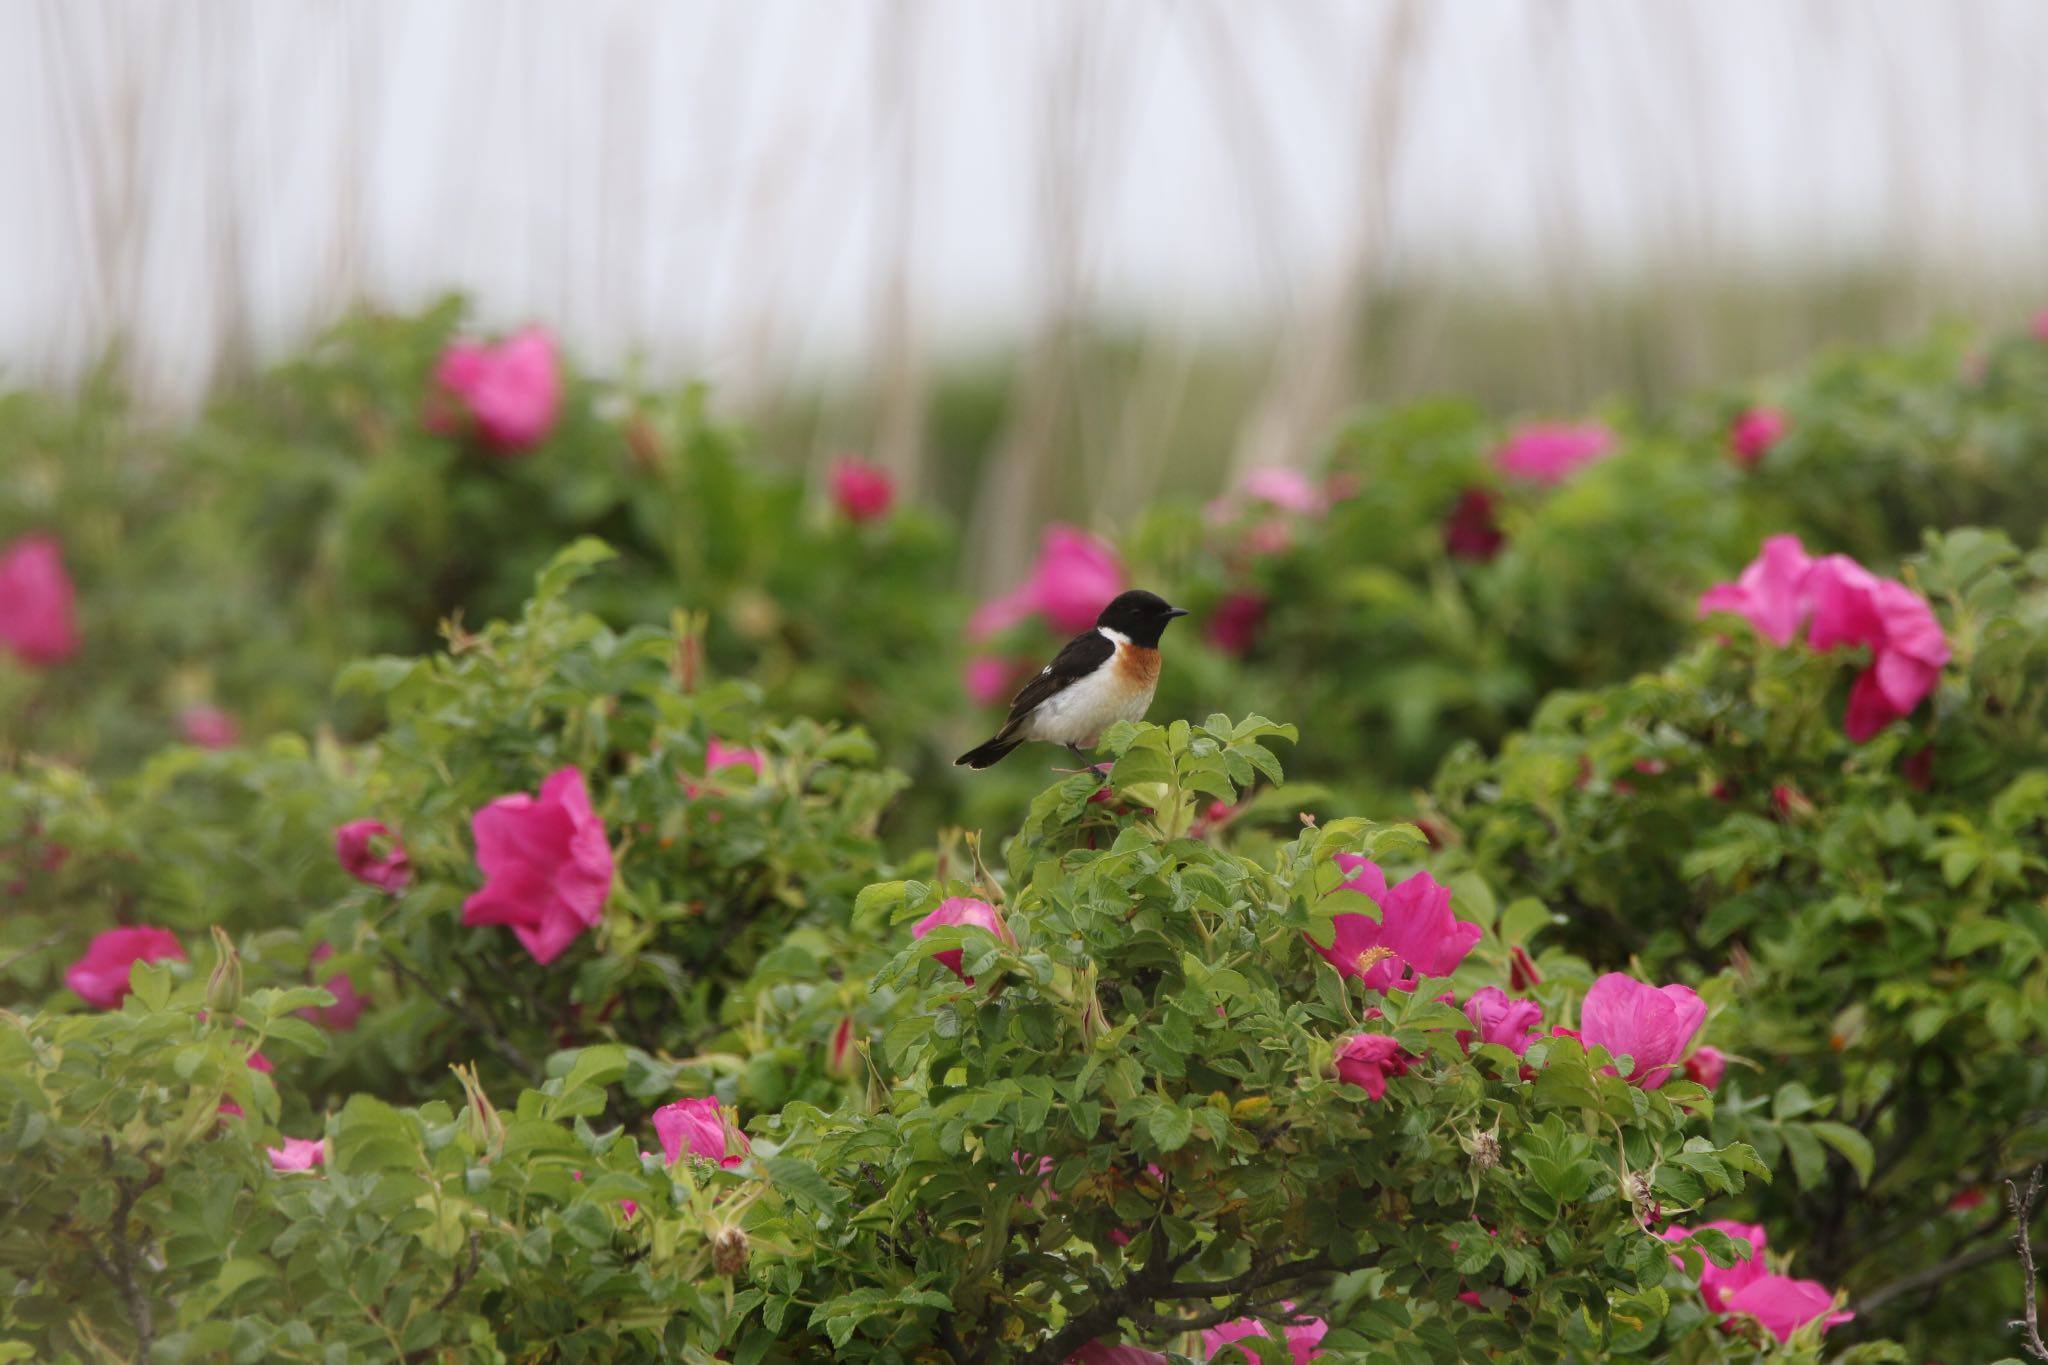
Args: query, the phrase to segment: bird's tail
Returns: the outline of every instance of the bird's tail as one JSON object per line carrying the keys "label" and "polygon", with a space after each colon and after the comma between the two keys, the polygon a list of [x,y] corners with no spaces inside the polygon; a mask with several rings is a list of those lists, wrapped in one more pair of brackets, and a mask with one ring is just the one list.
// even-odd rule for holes
{"label": "bird's tail", "polygon": [[1023,739],[1013,737],[1007,728],[994,737],[956,759],[955,766],[965,766],[978,770],[987,768],[1000,761],[1021,744]]}

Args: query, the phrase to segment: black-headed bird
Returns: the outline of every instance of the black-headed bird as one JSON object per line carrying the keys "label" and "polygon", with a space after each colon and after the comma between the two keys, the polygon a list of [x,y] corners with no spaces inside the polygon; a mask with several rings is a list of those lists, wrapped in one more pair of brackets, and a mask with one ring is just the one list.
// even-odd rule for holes
{"label": "black-headed bird", "polygon": [[1153,699],[1161,664],[1158,642],[1167,624],[1188,612],[1143,589],[1122,592],[1102,610],[1094,627],[1076,636],[1013,697],[1006,722],[992,738],[956,759],[956,764],[984,770],[1028,740],[1062,743],[1079,755],[1097,745],[1103,733],[1117,722],[1141,720]]}

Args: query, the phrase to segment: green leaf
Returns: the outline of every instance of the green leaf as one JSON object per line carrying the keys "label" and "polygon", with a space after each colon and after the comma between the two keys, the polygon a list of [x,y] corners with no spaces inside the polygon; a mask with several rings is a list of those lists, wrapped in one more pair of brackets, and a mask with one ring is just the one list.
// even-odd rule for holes
{"label": "green leaf", "polygon": [[1807,1125],[1813,1133],[1843,1156],[1855,1171],[1861,1185],[1868,1186],[1874,1163],[1874,1152],[1872,1144],[1860,1131],[1846,1124],[1833,1121],[1816,1121]]}
{"label": "green leaf", "polygon": [[762,1168],[770,1182],[778,1188],[836,1213],[844,1196],[823,1177],[815,1166],[800,1158],[779,1156],[767,1157],[761,1162]]}
{"label": "green leaf", "polygon": [[1192,1135],[1193,1119],[1188,1111],[1176,1105],[1163,1104],[1152,1110],[1147,1119],[1147,1129],[1152,1139],[1162,1152],[1171,1152],[1185,1145]]}
{"label": "green leaf", "polygon": [[535,598],[538,603],[554,600],[598,565],[617,557],[617,552],[597,537],[585,536],[572,542],[557,553],[536,577]]}

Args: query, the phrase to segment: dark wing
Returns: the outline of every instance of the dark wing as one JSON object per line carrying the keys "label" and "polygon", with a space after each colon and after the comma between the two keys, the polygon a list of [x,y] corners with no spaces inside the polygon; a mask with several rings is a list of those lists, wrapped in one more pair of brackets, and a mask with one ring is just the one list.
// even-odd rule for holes
{"label": "dark wing", "polygon": [[1072,638],[1048,665],[1023,686],[1013,699],[1004,729],[1009,729],[1050,697],[1101,667],[1113,657],[1118,646],[1098,630],[1091,629]]}

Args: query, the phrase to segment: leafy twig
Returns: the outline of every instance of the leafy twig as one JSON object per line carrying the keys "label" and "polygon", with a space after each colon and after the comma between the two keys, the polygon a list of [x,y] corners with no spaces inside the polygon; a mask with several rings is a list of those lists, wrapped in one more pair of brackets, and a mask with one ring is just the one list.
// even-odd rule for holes
{"label": "leafy twig", "polygon": [[468,1240],[469,1257],[466,1265],[456,1271],[446,1292],[434,1305],[434,1310],[438,1312],[446,1309],[453,1303],[462,1289],[476,1275],[480,1262],[480,1232],[472,1228]]}
{"label": "leafy twig", "polygon": [[[152,1350],[154,1333],[153,1310],[134,1275],[135,1251],[129,1239],[129,1219],[137,1199],[164,1177],[163,1167],[153,1167],[141,1182],[117,1181],[120,1192],[111,1220],[111,1257],[88,1243],[87,1254],[94,1265],[121,1294],[137,1336],[137,1359],[146,1359]],[[107,1159],[112,1160],[111,1141],[103,1141]]]}
{"label": "leafy twig", "polygon": [[2039,1327],[2037,1297],[2038,1275],[2031,1245],[2030,1221],[2042,1185],[2043,1167],[2035,1166],[2023,1194],[2015,1180],[2006,1180],[2009,1206],[2017,1223],[2016,1241],[2024,1277],[2024,1315],[2009,1325],[2025,1329],[2021,1347],[2037,1360],[2048,1362],[2048,1344],[2044,1344]]}
{"label": "leafy twig", "polygon": [[1068,1322],[1064,1328],[1021,1359],[1019,1365],[1058,1365],[1081,1347],[1112,1329],[1118,1319],[1138,1305],[1156,1300],[1186,1300],[1229,1296],[1235,1301],[1228,1307],[1185,1320],[1196,1323],[1217,1312],[1216,1323],[1244,1315],[1246,1305],[1255,1291],[1299,1276],[1355,1267],[1337,1265],[1326,1252],[1291,1261],[1256,1263],[1243,1274],[1225,1280],[1177,1281],[1174,1276],[1199,1253],[1196,1246],[1176,1255],[1166,1254],[1164,1237],[1158,1238],[1147,1264]]}
{"label": "leafy twig", "polygon": [[1849,1305],[1849,1310],[1859,1315],[1867,1315],[1895,1298],[1936,1287],[1953,1276],[1966,1272],[2006,1254],[2006,1248],[2002,1240],[1961,1252],[1935,1265],[1926,1267],[1883,1285],[1863,1295]]}
{"label": "leafy twig", "polygon": [[442,992],[395,956],[387,953],[384,959],[393,971],[416,984],[446,1008],[460,1016],[489,1041],[497,1054],[528,1080],[532,1086],[538,1087],[544,1079],[543,1071],[502,1033],[495,1021],[452,994]]}

